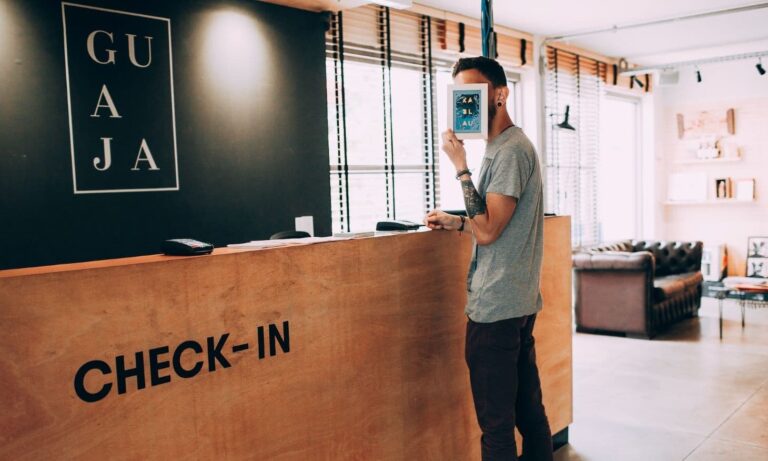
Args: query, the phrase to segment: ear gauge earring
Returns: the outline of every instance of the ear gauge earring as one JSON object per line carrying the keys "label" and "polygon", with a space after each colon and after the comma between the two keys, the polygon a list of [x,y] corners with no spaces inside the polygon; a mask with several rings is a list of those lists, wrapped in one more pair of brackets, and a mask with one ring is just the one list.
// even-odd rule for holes
{"label": "ear gauge earring", "polygon": [[497,106],[500,107],[502,106],[502,102],[497,102]]}

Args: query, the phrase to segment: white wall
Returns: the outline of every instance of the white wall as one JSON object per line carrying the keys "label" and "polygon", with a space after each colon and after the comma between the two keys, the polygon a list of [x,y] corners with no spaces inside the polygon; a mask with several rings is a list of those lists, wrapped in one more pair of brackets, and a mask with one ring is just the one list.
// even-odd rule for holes
{"label": "white wall", "polygon": [[[681,69],[680,83],[672,87],[656,87],[654,94],[656,143],[655,161],[657,174],[655,198],[657,207],[655,233],[661,239],[703,240],[707,244],[726,243],[729,254],[729,274],[743,276],[748,236],[768,236],[768,75],[760,76],[755,68],[756,61],[736,61],[700,67],[704,82],[697,84],[694,69]],[[736,163],[693,165],[675,165],[675,156],[681,155],[682,145],[677,136],[676,113],[688,111],[724,111],[730,108],[735,108],[736,133],[733,139],[740,148],[742,161]],[[747,204],[689,205],[665,206],[667,179],[670,172],[706,172],[712,184],[715,177],[748,178],[756,178],[756,202]]]}

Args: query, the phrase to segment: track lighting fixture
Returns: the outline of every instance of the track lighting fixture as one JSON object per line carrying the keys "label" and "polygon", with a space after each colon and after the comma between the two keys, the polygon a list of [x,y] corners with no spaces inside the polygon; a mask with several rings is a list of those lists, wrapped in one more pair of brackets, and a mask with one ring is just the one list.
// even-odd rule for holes
{"label": "track lighting fixture", "polygon": [[[643,66],[624,69],[617,65],[614,65],[614,74],[617,70],[620,76],[628,77],[637,76],[639,78],[650,73],[659,73],[660,79],[655,83],[663,85],[667,84],[673,84],[677,82],[677,77],[675,74],[678,69],[693,69],[697,83],[703,83],[703,78],[700,66],[717,63],[747,60],[753,62],[757,61],[755,68],[761,76],[768,74],[768,65],[763,66],[762,57],[768,56],[768,49],[746,53],[725,55],[715,57],[685,61],[671,62],[663,64],[648,66]],[[632,78],[631,83],[634,86],[638,81]]]}

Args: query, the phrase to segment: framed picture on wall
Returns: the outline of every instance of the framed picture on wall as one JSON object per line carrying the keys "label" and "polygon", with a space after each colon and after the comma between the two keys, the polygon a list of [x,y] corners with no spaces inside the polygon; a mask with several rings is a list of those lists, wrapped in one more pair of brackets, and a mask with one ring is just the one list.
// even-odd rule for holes
{"label": "framed picture on wall", "polygon": [[768,278],[768,237],[749,237],[748,240],[747,263],[746,273],[747,277],[753,277]]}
{"label": "framed picture on wall", "polygon": [[749,258],[753,257],[760,258],[768,258],[768,237],[748,237],[748,250],[747,257]]}
{"label": "framed picture on wall", "polygon": [[747,267],[746,276],[749,277],[768,278],[768,258],[747,258]]}
{"label": "framed picture on wall", "polygon": [[678,138],[680,139],[711,135],[726,136],[735,134],[735,110],[731,107],[730,109],[719,111],[699,111],[677,114],[677,118]]}
{"label": "framed picture on wall", "polygon": [[449,125],[459,139],[486,139],[488,128],[488,84],[465,84],[463,85],[449,85],[448,89]]}

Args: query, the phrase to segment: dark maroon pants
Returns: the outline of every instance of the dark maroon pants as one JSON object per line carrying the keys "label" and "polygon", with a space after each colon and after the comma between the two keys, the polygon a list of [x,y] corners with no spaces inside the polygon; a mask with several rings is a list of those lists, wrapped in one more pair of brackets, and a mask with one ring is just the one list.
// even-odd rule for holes
{"label": "dark maroon pants", "polygon": [[518,461],[514,430],[516,426],[523,437],[523,454],[520,460],[533,461],[552,461],[553,455],[551,431],[542,401],[541,385],[536,364],[533,331],[536,315],[488,323],[478,323],[468,320],[465,352],[470,374],[471,385],[477,418],[482,431],[481,444],[483,461]]}

